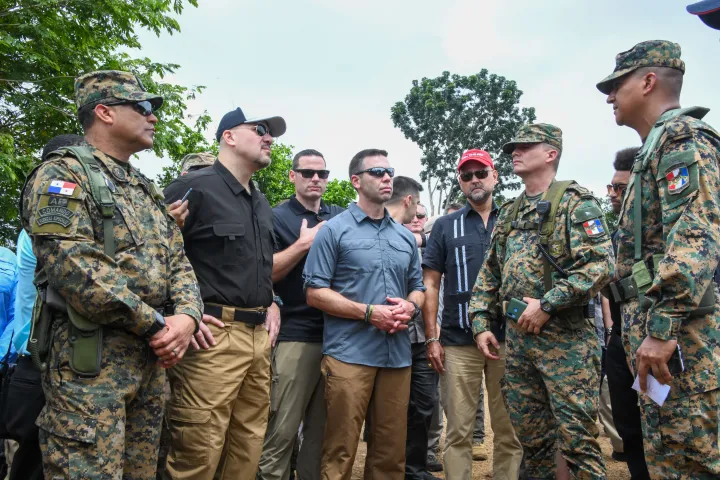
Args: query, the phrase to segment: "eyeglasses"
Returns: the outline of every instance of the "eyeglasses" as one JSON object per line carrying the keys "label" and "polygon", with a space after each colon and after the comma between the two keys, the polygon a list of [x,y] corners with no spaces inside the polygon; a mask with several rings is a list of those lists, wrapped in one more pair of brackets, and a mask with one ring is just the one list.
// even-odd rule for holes
{"label": "eyeglasses", "polygon": [[144,100],[146,101],[132,102],[126,102],[108,103],[103,105],[110,106],[129,105],[138,113],[145,117],[147,117],[153,114],[153,107],[150,101]]}
{"label": "eyeglasses", "polygon": [[625,191],[628,185],[626,184],[621,183],[618,183],[614,184],[608,184],[607,187],[608,194],[612,192],[616,193],[617,194],[621,193]]}
{"label": "eyeglasses", "polygon": [[262,137],[266,135],[267,134],[271,134],[269,129],[265,124],[259,123],[260,124],[251,125],[247,125],[253,128],[254,129],[258,136]]}
{"label": "eyeglasses", "polygon": [[386,168],[382,167],[374,167],[368,169],[356,172],[354,175],[359,175],[363,173],[367,173],[374,177],[381,178],[385,176],[385,174],[389,175],[391,178],[394,177],[395,169],[390,167]]}
{"label": "eyeglasses", "polygon": [[478,170],[476,171],[466,172],[460,173],[460,177],[462,181],[467,182],[471,181],[473,178],[473,176],[480,180],[487,178],[492,170]]}
{"label": "eyeglasses", "polygon": [[419,219],[423,219],[426,218],[426,214],[416,214],[415,217]]}
{"label": "eyeglasses", "polygon": [[329,175],[329,170],[325,170],[303,169],[294,169],[293,171],[300,174],[303,178],[308,179],[312,179],[316,173],[320,179],[327,179]]}

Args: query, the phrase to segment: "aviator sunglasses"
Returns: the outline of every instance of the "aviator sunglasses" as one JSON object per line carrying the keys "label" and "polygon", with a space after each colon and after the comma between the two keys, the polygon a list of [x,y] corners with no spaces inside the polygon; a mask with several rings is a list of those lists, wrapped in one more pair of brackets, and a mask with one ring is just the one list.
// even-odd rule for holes
{"label": "aviator sunglasses", "polygon": [[316,173],[320,179],[327,179],[329,175],[329,170],[325,170],[303,169],[294,169],[294,171],[299,174],[306,179],[312,179]]}
{"label": "aviator sunglasses", "polygon": [[363,173],[367,173],[374,177],[381,178],[386,174],[390,177],[394,177],[395,168],[389,167],[388,168],[382,167],[373,167],[368,169],[356,172],[354,175],[359,175]]}
{"label": "aviator sunglasses", "polygon": [[460,177],[462,181],[467,182],[471,181],[474,175],[478,179],[483,179],[487,178],[491,170],[479,170],[475,171],[467,172],[460,173]]}

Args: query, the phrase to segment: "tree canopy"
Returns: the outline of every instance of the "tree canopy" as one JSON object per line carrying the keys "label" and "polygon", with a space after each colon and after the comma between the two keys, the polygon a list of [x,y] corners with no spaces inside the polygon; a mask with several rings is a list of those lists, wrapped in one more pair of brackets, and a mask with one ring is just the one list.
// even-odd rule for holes
{"label": "tree canopy", "polygon": [[406,137],[416,143],[422,151],[420,179],[427,184],[430,201],[431,215],[442,210],[447,201],[457,196],[456,166],[462,152],[467,149],[476,148],[486,150],[493,156],[500,178],[500,183],[496,190],[499,194],[504,189],[515,189],[519,187],[519,183],[513,173],[511,158],[501,152],[502,145],[507,142],[521,125],[532,122],[536,119],[534,108],[519,107],[522,92],[515,82],[482,69],[479,73],[468,76],[452,75],[446,71],[440,76],[432,79],[413,80],[410,91],[403,101],[396,103],[391,110],[391,118],[395,126],[401,130]]}

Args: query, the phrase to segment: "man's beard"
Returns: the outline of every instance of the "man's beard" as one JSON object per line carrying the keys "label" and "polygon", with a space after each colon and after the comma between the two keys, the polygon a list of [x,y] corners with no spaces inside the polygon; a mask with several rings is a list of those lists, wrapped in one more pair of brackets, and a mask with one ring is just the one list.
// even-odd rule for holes
{"label": "man's beard", "polygon": [[473,202],[478,203],[482,203],[486,201],[489,196],[490,196],[491,192],[485,190],[480,188],[478,188],[471,191],[469,197]]}

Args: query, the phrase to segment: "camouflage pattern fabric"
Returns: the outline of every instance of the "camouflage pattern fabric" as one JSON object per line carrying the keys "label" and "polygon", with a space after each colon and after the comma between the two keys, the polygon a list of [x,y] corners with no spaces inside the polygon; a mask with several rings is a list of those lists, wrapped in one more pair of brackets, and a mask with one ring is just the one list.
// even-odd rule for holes
{"label": "camouflage pattern fabric", "polygon": [[205,167],[210,166],[216,161],[216,157],[209,153],[202,152],[198,153],[192,153],[187,155],[182,159],[181,164],[181,175],[185,175],[191,168],[196,167]]}
{"label": "camouflage pattern fabric", "polygon": [[[622,304],[623,342],[629,361],[636,372],[635,353],[647,335],[664,340],[677,339],[684,357],[685,372],[672,378],[668,401],[659,409],[645,396],[640,396],[646,450],[651,449],[655,453],[646,457],[649,469],[658,473],[657,478],[677,478],[671,472],[682,466],[693,472],[706,472],[686,478],[716,478],[720,473],[720,453],[718,449],[718,405],[703,392],[716,392],[720,384],[720,311],[717,294],[715,312],[704,316],[690,317],[690,312],[696,309],[704,292],[713,284],[713,274],[720,256],[720,186],[718,163],[720,148],[720,137],[711,127],[693,116],[684,115],[669,121],[655,151],[649,152],[647,169],[642,172],[642,258],[651,266],[653,253],[664,255],[646,295],[654,299],[654,305],[648,310],[641,307],[636,298]],[[618,237],[617,279],[631,276],[634,257],[635,176],[639,173],[632,173],[620,215]],[[674,413],[687,410],[691,404],[714,404],[712,411],[691,410],[692,414],[684,415]],[[659,435],[663,428],[672,429],[673,436]],[[684,438],[685,449],[678,448],[677,439]],[[708,449],[713,450],[712,456],[698,454]],[[706,110],[698,110],[694,115],[701,118]],[[657,418],[663,418],[662,427]]]}
{"label": "camouflage pattern fabric", "polygon": [[[555,449],[559,448],[576,478],[598,479],[606,477],[603,459],[596,437],[599,433],[596,424],[601,351],[592,320],[588,320],[578,328],[574,328],[563,318],[555,316],[548,320],[539,335],[527,334],[519,331],[515,320],[507,319],[506,373],[503,383],[504,397],[513,425],[526,452],[526,467],[529,477],[554,478],[555,464]],[[506,203],[501,210],[486,259],[475,284],[469,310],[475,335],[488,330],[490,321],[505,321],[499,308],[500,302],[512,298],[544,298],[558,309],[587,304],[609,280],[613,269],[610,240],[597,202],[586,189],[573,183],[563,195],[558,211],[555,232],[550,238],[550,250],[560,266],[570,273],[567,279],[557,278],[553,289],[545,293],[543,277],[543,259],[537,247],[538,239],[537,228],[506,230],[506,222],[511,214],[513,202]],[[536,206],[540,196],[529,199],[524,194],[516,220],[522,224],[531,224],[539,220]],[[587,229],[585,223],[599,221],[601,228]],[[505,248],[500,245],[500,237],[506,238]]]}
{"label": "camouflage pattern fabric", "polygon": [[66,321],[55,323],[55,339],[48,371],[42,373],[47,404],[39,418],[45,469],[48,478],[117,478],[154,479],[157,458],[157,444],[164,401],[162,393],[165,375],[143,337],[154,321],[155,311],[170,299],[177,314],[184,313],[199,321],[203,305],[193,270],[184,253],[181,233],[155,192],[160,192],[133,167],[92,149],[115,201],[114,234],[116,245],[115,258],[106,257],[103,247],[103,218],[89,192],[89,182],[81,163],[72,156],[56,156],[41,165],[30,179],[23,193],[23,226],[30,234],[40,270],[39,281],[47,281],[79,314],[104,327],[102,372],[95,378],[82,378],[72,373],[68,366],[69,347]]}
{"label": "camouflage pattern fabric", "polygon": [[78,110],[87,105],[112,103],[126,101],[130,102],[147,100],[151,102],[154,109],[160,108],[163,103],[163,97],[159,95],[148,93],[137,76],[129,72],[110,70],[106,71],[95,71],[78,77],[75,81],[75,99]]}
{"label": "camouflage pattern fabric", "polygon": [[507,154],[511,154],[517,144],[523,144],[546,143],[562,151],[562,132],[560,128],[553,125],[540,123],[538,124],[530,124],[522,126],[511,141],[503,145],[502,150]]}
{"label": "camouflage pattern fabric", "polygon": [[685,71],[685,64],[681,58],[681,47],[676,43],[663,40],[653,40],[639,43],[629,50],[620,53],[616,55],[616,67],[612,73],[596,85],[602,93],[607,95],[612,91],[615,80],[639,68],[646,67],[667,67],[677,69],[684,73]]}

